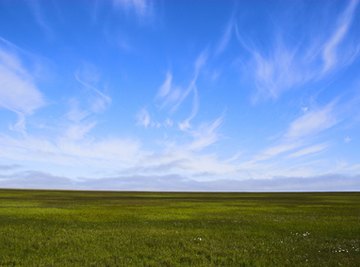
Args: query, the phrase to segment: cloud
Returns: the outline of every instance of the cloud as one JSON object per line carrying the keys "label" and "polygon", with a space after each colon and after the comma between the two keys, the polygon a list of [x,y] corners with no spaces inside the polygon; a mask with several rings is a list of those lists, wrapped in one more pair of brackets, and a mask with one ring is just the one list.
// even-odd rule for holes
{"label": "cloud", "polygon": [[[44,32],[48,37],[52,38],[54,35],[54,33],[52,29],[49,25],[49,23],[46,19],[42,10],[42,7],[40,3],[42,1],[38,0],[28,0],[30,1],[26,1],[29,6],[32,13],[34,17],[36,22],[39,26]],[[50,2],[46,3],[48,4],[52,3]]]}
{"label": "cloud", "polygon": [[275,157],[284,153],[294,150],[298,148],[302,145],[302,143],[293,141],[289,142],[280,141],[280,143],[269,147],[270,148],[267,148],[258,155],[254,157],[254,160],[257,161],[267,160]]}
{"label": "cloud", "polygon": [[[201,71],[205,65],[208,59],[208,50],[204,49],[198,56],[193,63],[193,68],[194,68],[191,80],[190,80],[188,85],[185,87],[174,85],[173,80],[173,75],[169,70],[162,84],[159,88],[155,98],[155,102],[160,110],[167,108],[168,115],[171,116],[180,109],[185,100],[192,94],[192,100],[190,113],[187,117],[176,123],[181,131],[186,132],[192,128],[191,121],[198,115],[200,103],[199,98],[199,94],[197,86],[197,82],[199,75]],[[154,122],[150,124],[150,121],[148,121],[148,114],[141,109],[138,115],[137,114],[138,122],[143,122],[139,124],[144,125],[144,122],[147,122],[146,125],[161,125],[167,127],[174,124],[174,121],[167,118],[164,123],[156,123]]]}
{"label": "cloud", "polygon": [[[205,65],[207,61],[208,57],[208,50],[206,49],[199,54],[194,63],[194,70],[192,79],[190,81],[189,85],[183,90],[181,92],[178,98],[174,104],[171,110],[174,112],[175,111],[180,107],[183,102],[189,95],[192,91],[195,94],[197,94],[197,90],[196,83],[198,79],[200,73],[202,69]],[[195,106],[199,104],[197,100],[198,96],[194,96],[193,106],[193,110],[195,109],[194,105]]]}
{"label": "cloud", "polygon": [[333,110],[334,108],[334,103],[331,103],[323,107],[316,109],[312,111],[307,112],[303,115],[291,123],[285,135],[286,138],[291,139],[296,139],[314,135],[330,128],[337,124],[338,120]]}
{"label": "cloud", "polygon": [[142,108],[138,113],[136,116],[137,125],[142,126],[146,128],[148,128],[151,124],[151,118],[149,113],[147,109],[146,108]]}
{"label": "cloud", "polygon": [[[205,149],[218,142],[220,138],[219,129],[224,120],[224,114],[212,121],[206,122],[192,123],[199,111],[199,92],[197,86],[197,80],[208,59],[208,50],[204,49],[193,62],[193,73],[187,87],[183,88],[174,84],[174,77],[171,71],[168,71],[164,80],[159,88],[155,97],[155,102],[160,110],[166,107],[168,112],[167,117],[162,123],[157,122],[150,113],[148,108],[143,108],[136,114],[137,124],[146,127],[163,127],[168,128],[177,125],[180,132],[171,138],[167,137],[163,140],[158,140],[156,145],[159,145],[157,152],[149,155],[141,161],[141,165],[137,170],[131,169],[138,174],[144,174],[143,171],[160,170],[167,174],[171,171],[176,171],[180,174],[186,173],[190,175],[204,173],[228,174],[234,171],[234,167],[213,155],[199,154]],[[181,120],[177,119],[173,120],[173,113],[179,110],[183,103],[191,95],[192,99],[190,114]],[[181,109],[181,114],[184,114],[184,109]]]}
{"label": "cloud", "polygon": [[332,174],[308,177],[278,177],[271,179],[256,179],[234,180],[229,179],[206,181],[200,181],[179,175],[170,174],[166,175],[151,175],[153,176],[139,175],[102,177],[101,179],[95,179],[81,178],[73,179],[62,176],[58,176],[43,172],[33,171],[24,171],[5,176],[0,175],[0,187],[5,188],[50,189],[77,189],[88,190],[137,191],[188,191],[241,192],[260,192],[309,191],[356,191],[360,190],[360,176],[351,176]]}
{"label": "cloud", "polygon": [[287,46],[280,42],[281,43],[276,44],[271,53],[268,53],[252,48],[251,53],[252,57],[247,67],[249,75],[254,79],[257,91],[253,98],[254,103],[260,99],[277,99],[281,94],[290,89],[293,89],[315,78],[316,67],[313,62],[306,60],[308,59],[299,53],[296,47],[292,48]]}
{"label": "cloud", "polygon": [[165,79],[161,86],[159,88],[157,94],[155,98],[156,103],[159,105],[160,109],[172,107],[177,103],[182,96],[183,89],[179,86],[173,85],[173,76],[172,74],[169,70],[166,75]]}
{"label": "cloud", "polygon": [[200,72],[206,63],[208,58],[208,51],[206,50],[202,51],[195,61],[194,64],[194,70],[193,77],[189,84],[185,89],[180,92],[179,96],[176,100],[172,107],[171,111],[174,112],[178,109],[189,95],[191,93],[193,93],[193,98],[191,111],[188,117],[183,120],[183,121],[179,123],[179,129],[183,131],[188,131],[191,127],[191,121],[197,116],[199,109],[200,102],[199,101],[199,96],[198,89],[196,83]]}
{"label": "cloud", "polygon": [[310,145],[317,135],[333,127],[340,122],[335,111],[335,102],[331,102],[325,106],[306,111],[305,113],[291,122],[284,133],[280,136],[276,142],[253,157],[253,161],[255,162],[267,160],[271,160],[281,155],[291,152],[294,152],[287,157],[289,158],[293,158],[306,156],[326,149],[329,145],[325,144]]}
{"label": "cloud", "polygon": [[234,29],[235,24],[234,15],[232,15],[223,32],[222,36],[219,41],[216,47],[215,52],[215,56],[218,56],[223,53],[226,48],[230,42],[231,41],[232,33]]}
{"label": "cloud", "polygon": [[94,122],[83,122],[85,123],[80,123],[71,125],[66,129],[64,137],[70,140],[74,140],[74,141],[83,139],[85,135],[91,131],[96,125],[98,123]]}
{"label": "cloud", "polygon": [[0,164],[0,171],[9,171],[17,169],[21,167],[21,165],[17,164]]}
{"label": "cloud", "polygon": [[289,158],[293,158],[307,156],[313,154],[318,153],[322,151],[323,151],[328,148],[328,144],[316,144],[318,145],[314,145],[303,148],[289,155]]}
{"label": "cloud", "polygon": [[100,84],[101,80],[101,76],[100,73],[96,67],[92,64],[86,63],[81,66],[75,73],[75,77],[78,82],[91,92],[89,99],[90,110],[94,113],[98,113],[102,112],[108,108],[112,101],[111,97],[106,94],[98,88],[102,85]]}
{"label": "cloud", "polygon": [[323,54],[322,54],[324,62],[324,67],[323,71],[327,71],[331,69],[338,61],[337,56],[337,51],[339,46],[346,36],[351,25],[352,20],[359,1],[355,0],[351,0],[346,8],[343,13],[339,16],[336,27],[334,31],[330,37],[324,45]]}
{"label": "cloud", "polygon": [[74,97],[69,99],[69,109],[65,116],[67,120],[62,138],[63,139],[68,139],[72,141],[84,139],[83,138],[98,124],[95,116],[105,111],[110,105],[112,101],[111,97],[104,93],[102,87],[102,82],[100,73],[94,65],[87,63],[81,66],[74,74],[76,80],[85,90],[84,96],[76,98]]}
{"label": "cloud", "polygon": [[45,102],[44,98],[33,77],[29,70],[25,67],[18,55],[13,51],[8,50],[1,44],[3,40],[1,38],[0,47],[0,107],[12,111],[18,115],[18,122],[11,128],[24,133],[26,129],[25,123],[26,117],[32,114],[36,110],[44,106]]}
{"label": "cloud", "polygon": [[[247,31],[242,29],[238,22],[235,26],[235,35],[241,47],[241,55],[239,59],[244,63],[241,71],[247,79],[251,80],[254,85],[255,92],[252,97],[252,100],[255,104],[261,100],[266,100],[270,99],[275,100],[287,91],[300,89],[301,86],[331,78],[329,70],[338,71],[345,67],[355,59],[359,53],[358,40],[352,40],[357,37],[348,38],[352,20],[356,13],[358,1],[350,1],[344,12],[339,14],[335,14],[335,17],[328,14],[323,18],[326,23],[324,28],[321,23],[314,23],[310,22],[304,25],[304,31],[293,32],[292,26],[292,22],[284,20],[280,24],[276,24],[266,45],[258,41],[258,38],[245,34]],[[298,14],[299,10],[294,8],[287,11]],[[337,21],[336,27],[333,27],[333,20]],[[298,36],[295,40],[292,36]]]}
{"label": "cloud", "polygon": [[344,139],[344,143],[348,144],[349,143],[352,141],[352,138],[348,136],[347,135]]}
{"label": "cloud", "polygon": [[17,162],[22,162],[28,164],[45,166],[49,167],[53,166],[65,166],[72,167],[76,166],[77,169],[82,170],[85,168],[85,173],[88,173],[86,168],[90,169],[95,168],[103,170],[108,168],[117,169],[125,166],[132,166],[142,156],[140,148],[140,142],[135,139],[127,138],[85,138],[80,140],[68,138],[49,137],[45,138],[41,136],[29,136],[16,138],[4,135],[0,135],[0,158]]}
{"label": "cloud", "polygon": [[155,175],[176,173],[188,177],[198,176],[206,172],[207,174],[206,178],[212,177],[218,175],[218,177],[233,177],[237,175],[236,172],[237,168],[236,163],[221,159],[215,154],[201,153],[201,150],[211,145],[214,140],[210,140],[212,141],[196,147],[192,147],[193,142],[187,143],[174,142],[156,152],[154,151],[147,153],[143,153],[139,160],[132,168],[128,168],[121,170],[120,174],[133,175]]}
{"label": "cloud", "polygon": [[[16,138],[5,135],[0,135],[0,157],[11,160],[24,162],[29,165],[44,166],[48,169],[66,166],[70,169],[76,166],[77,172],[88,174],[95,170],[102,172],[119,170],[132,168],[135,173],[146,170],[162,169],[166,173],[174,169],[183,173],[204,173],[206,168],[209,172],[226,173],[232,168],[230,164],[224,163],[214,155],[197,155],[192,152],[198,152],[218,141],[219,136],[217,131],[223,121],[222,117],[208,123],[203,123],[198,126],[190,126],[190,121],[196,116],[198,109],[197,89],[191,86],[195,86],[200,72],[207,60],[207,52],[202,52],[193,63],[194,70],[192,79],[188,88],[180,91],[180,97],[176,99],[175,104],[185,100],[189,93],[194,89],[194,95],[191,115],[181,122],[189,123],[185,134],[193,140],[187,143],[183,143],[178,140],[174,140],[176,146],[181,143],[183,147],[176,147],[177,151],[169,158],[166,148],[151,160],[148,152],[142,149],[139,141],[135,138],[116,138],[106,137],[100,139],[90,135],[91,131],[97,124],[96,115],[106,110],[111,103],[111,98],[105,92],[100,72],[94,65],[87,63],[78,68],[74,75],[80,86],[83,97],[73,97],[69,99],[69,110],[64,114],[65,121],[60,122],[61,126],[56,128],[52,135],[43,136],[37,135],[30,135]],[[171,117],[167,117],[162,123],[153,120],[147,108],[142,108],[137,115],[137,123],[145,127],[171,127],[176,123]],[[173,93],[172,74],[168,72],[158,97],[165,101]],[[165,147],[160,143],[160,151]]]}
{"label": "cloud", "polygon": [[183,131],[188,131],[192,126],[191,127],[191,122],[196,116],[199,110],[199,102],[198,91],[196,87],[194,87],[193,92],[193,98],[192,109],[190,114],[186,119],[179,123],[179,129]]}
{"label": "cloud", "polygon": [[0,187],[3,188],[26,189],[72,189],[76,188],[76,183],[71,179],[66,177],[58,176],[43,172],[35,171],[24,171],[22,172],[16,172],[11,175],[6,175],[4,176],[0,175]]}
{"label": "cloud", "polygon": [[160,87],[158,92],[156,98],[160,98],[160,99],[165,97],[170,93],[172,86],[172,76],[171,72],[167,72],[166,77],[163,83]]}
{"label": "cloud", "polygon": [[119,7],[123,9],[128,12],[133,12],[136,14],[138,18],[143,18],[151,16],[153,13],[153,4],[151,0],[113,0],[113,4],[117,7]]}
{"label": "cloud", "polygon": [[174,190],[185,190],[191,187],[192,180],[186,178],[179,175],[170,174],[168,175],[154,175],[150,176],[142,175],[127,176],[109,177],[105,177],[101,179],[85,180],[80,184],[81,188],[91,189],[114,190],[124,190],[145,191],[149,191],[170,190],[178,188]]}
{"label": "cloud", "polygon": [[78,99],[73,98],[69,100],[69,110],[65,115],[67,119],[73,122],[79,122],[81,121],[90,115],[90,111],[87,111],[80,108]]}
{"label": "cloud", "polygon": [[219,129],[223,122],[224,118],[225,117],[221,116],[210,123],[204,123],[199,126],[196,130],[191,131],[191,135],[193,136],[194,140],[188,145],[188,149],[194,151],[198,151],[203,149],[217,142],[219,139],[218,129]]}

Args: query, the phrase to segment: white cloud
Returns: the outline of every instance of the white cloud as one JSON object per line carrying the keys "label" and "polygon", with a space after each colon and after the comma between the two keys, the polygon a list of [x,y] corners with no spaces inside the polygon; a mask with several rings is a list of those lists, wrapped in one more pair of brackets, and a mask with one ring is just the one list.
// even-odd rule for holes
{"label": "white cloud", "polygon": [[339,122],[333,110],[335,104],[331,103],[323,107],[306,113],[291,123],[289,128],[285,136],[286,138],[291,139],[296,139],[311,136],[321,132],[332,127]]}
{"label": "white cloud", "polygon": [[[54,35],[54,33],[52,29],[49,25],[49,23],[45,18],[44,13],[42,10],[42,8],[40,2],[42,1],[38,0],[30,0],[25,2],[28,4],[29,4],[30,9],[34,17],[36,22],[39,26],[44,32],[48,37],[52,38]],[[52,4],[50,3],[52,2],[48,3],[46,4]]]}
{"label": "white cloud", "polygon": [[299,54],[298,50],[294,47],[288,47],[281,43],[276,44],[271,53],[266,53],[263,51],[253,49],[252,54],[252,59],[249,65],[254,77],[254,80],[258,91],[254,97],[254,101],[257,101],[262,98],[268,98],[277,99],[281,94],[290,89],[294,88],[307,82],[314,78],[315,69],[312,65],[313,63],[306,60],[303,55]]}
{"label": "white cloud", "polygon": [[348,136],[347,135],[344,139],[345,144],[346,143],[350,143],[352,140],[352,138]]}
{"label": "white cloud", "polygon": [[[192,127],[191,122],[197,115],[199,111],[199,94],[197,84],[198,77],[202,69],[206,63],[208,58],[208,53],[207,48],[200,53],[196,59],[193,64],[194,71],[193,72],[192,78],[189,82],[188,86],[184,88],[173,84],[173,75],[169,70],[167,73],[165,79],[162,84],[159,88],[156,96],[155,101],[159,109],[167,108],[170,116],[174,114],[182,105],[185,100],[192,94],[192,103],[190,113],[187,117],[176,123],[181,131],[188,132]],[[145,125],[151,125],[156,123],[151,123],[151,120],[147,120],[149,116],[145,112],[141,110],[137,115],[138,124]],[[169,125],[166,121],[160,125],[167,127]],[[170,125],[174,124],[173,120]]]}
{"label": "white cloud", "polygon": [[323,151],[328,148],[328,144],[316,144],[318,145],[314,145],[303,148],[289,155],[289,158],[293,158],[307,156],[313,154],[318,153],[322,151]]}
{"label": "white cloud", "polygon": [[136,175],[141,174],[147,175],[152,174],[156,175],[161,174],[169,174],[175,172],[186,177],[197,177],[206,173],[204,179],[211,179],[215,176],[220,174],[223,178],[232,175],[236,175],[236,165],[220,159],[214,154],[200,154],[199,151],[191,151],[189,147],[185,145],[176,144],[160,153],[148,154],[142,159],[141,163],[131,170],[131,173]]}
{"label": "white cloud", "polygon": [[296,149],[302,145],[302,143],[294,141],[289,142],[281,140],[279,144],[274,145],[267,148],[254,158],[255,161],[259,161],[266,160],[273,158],[277,156]]}
{"label": "white cloud", "polygon": [[[323,18],[329,28],[323,28],[313,23],[309,22],[312,28],[303,32],[293,33],[299,36],[295,41],[287,36],[293,36],[292,34],[284,35],[288,30],[287,25],[294,25],[284,21],[275,28],[272,34],[273,38],[268,40],[265,47],[254,38],[244,35],[238,24],[235,24],[235,35],[245,53],[241,53],[241,61],[246,62],[243,66],[242,72],[253,81],[255,89],[255,93],[252,100],[256,103],[260,100],[277,99],[287,91],[299,89],[299,87],[309,83],[318,81],[329,77],[329,70],[339,70],[343,68],[355,59],[359,53],[359,49],[358,40],[353,40],[353,36],[347,39],[352,20],[356,13],[356,9],[358,4],[358,0],[351,0],[344,12],[334,18],[330,16]],[[338,22],[334,30],[328,25],[333,25],[329,18]],[[323,34],[330,31],[330,36]],[[292,12],[298,12],[295,8]]]}
{"label": "white cloud", "polygon": [[186,119],[179,123],[179,129],[183,131],[187,131],[191,129],[191,122],[196,116],[199,110],[199,106],[198,91],[196,87],[195,86],[193,93],[193,98],[192,109],[190,114]]}
{"label": "white cloud", "polygon": [[98,123],[94,122],[83,122],[85,123],[80,123],[71,125],[66,129],[64,137],[70,140],[79,140],[83,139],[85,135],[91,131],[96,125]]}
{"label": "white cloud", "polygon": [[351,25],[352,20],[359,1],[355,0],[351,0],[345,10],[338,19],[337,25],[333,33],[330,37],[326,42],[324,46],[323,53],[324,67],[323,71],[327,71],[333,67],[337,62],[337,51],[338,47],[346,36],[347,33]]}
{"label": "white cloud", "polygon": [[153,4],[151,0],[113,0],[113,2],[116,7],[120,7],[126,11],[130,11],[135,13],[139,18],[142,18],[150,16],[153,14]]}
{"label": "white cloud", "polygon": [[197,108],[195,106],[200,104],[197,101],[198,97],[197,92],[197,88],[196,84],[200,73],[203,68],[205,65],[208,59],[208,53],[207,49],[205,49],[199,54],[194,63],[194,70],[192,79],[190,80],[189,84],[185,89],[181,90],[180,94],[176,101],[173,105],[171,111],[174,112],[178,109],[189,95],[192,92],[197,95],[194,95],[193,107],[194,108],[191,109],[195,110]]}
{"label": "white cloud", "polygon": [[149,113],[147,109],[146,108],[142,108],[138,113],[136,116],[137,125],[138,125],[142,126],[146,128],[150,126],[151,124],[151,118]]}
{"label": "white cloud", "polygon": [[52,138],[46,138],[34,136],[30,136],[19,138],[15,138],[8,136],[0,135],[0,147],[2,148],[0,152],[0,157],[18,162],[37,164],[41,163],[50,166],[54,165],[67,166],[76,166],[80,169],[89,165],[103,169],[111,167],[116,169],[122,166],[122,164],[131,165],[135,163],[140,155],[140,144],[136,139],[118,138],[110,138],[102,139],[90,138],[79,140],[74,140],[54,137]]}
{"label": "white cloud", "polygon": [[82,109],[79,106],[79,102],[77,99],[73,98],[69,100],[69,102],[70,108],[66,115],[67,119],[73,122],[79,122],[81,121],[90,115],[90,112]]}
{"label": "white cloud", "polygon": [[208,50],[206,49],[200,53],[195,61],[194,68],[195,66],[195,71],[194,76],[197,78],[201,70],[205,65],[208,59]]}
{"label": "white cloud", "polygon": [[101,76],[99,70],[93,65],[88,63],[82,65],[74,74],[76,80],[85,89],[85,93],[83,97],[73,98],[69,99],[69,110],[64,116],[69,120],[66,124],[64,132],[61,138],[71,140],[71,141],[83,139],[97,124],[97,122],[95,118],[97,114],[104,112],[110,106],[112,99],[100,89],[101,85]]}
{"label": "white cloud", "polygon": [[98,70],[94,65],[88,63],[84,65],[76,71],[75,76],[77,81],[91,92],[91,93],[88,97],[90,101],[89,105],[90,107],[90,111],[94,113],[99,113],[104,111],[108,108],[112,101],[111,97],[106,94],[98,88],[101,86],[100,82],[101,76]]}
{"label": "white cloud", "polygon": [[205,123],[200,125],[196,130],[190,132],[194,139],[188,146],[188,149],[192,151],[198,151],[203,149],[217,142],[219,139],[218,128],[222,125],[223,121],[223,116],[221,116],[217,118],[217,119],[210,123]]}
{"label": "white cloud", "polygon": [[279,156],[294,152],[287,157],[291,158],[302,157],[327,149],[328,145],[326,144],[310,145],[317,135],[335,126],[339,121],[334,110],[335,106],[333,102],[322,107],[312,110],[310,110],[305,113],[291,122],[286,130],[278,139],[275,144],[270,146],[254,156],[251,162],[255,163],[260,161],[273,160]]}
{"label": "white cloud", "polygon": [[172,120],[169,118],[167,118],[164,123],[164,126],[167,127],[172,127],[173,125],[173,120]]}
{"label": "white cloud", "polygon": [[217,56],[224,52],[224,51],[228,45],[231,39],[232,32],[234,28],[234,17],[232,16],[229,21],[224,30],[223,34],[218,43],[215,50],[215,55]]}
{"label": "white cloud", "polygon": [[166,107],[171,107],[174,111],[174,106],[178,103],[183,96],[183,93],[184,89],[179,86],[175,85],[173,85],[173,76],[172,74],[169,70],[166,75],[165,79],[161,86],[159,88],[155,99],[157,103],[159,103],[160,110]]}
{"label": "white cloud", "polygon": [[36,84],[30,72],[22,63],[19,57],[13,52],[8,51],[1,47],[0,48],[0,108],[4,108],[16,113],[18,116],[18,122],[11,128],[24,132],[25,130],[25,120],[26,116],[31,115],[36,110],[45,105],[45,101],[43,96]]}
{"label": "white cloud", "polygon": [[171,72],[167,72],[166,77],[163,83],[160,87],[157,96],[157,98],[163,98],[167,96],[170,92],[172,87],[172,76]]}

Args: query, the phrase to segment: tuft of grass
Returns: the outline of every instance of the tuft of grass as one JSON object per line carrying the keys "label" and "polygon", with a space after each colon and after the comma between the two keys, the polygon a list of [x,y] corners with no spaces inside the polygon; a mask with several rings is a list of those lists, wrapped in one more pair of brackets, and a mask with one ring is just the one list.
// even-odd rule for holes
{"label": "tuft of grass", "polygon": [[23,190],[0,190],[0,266],[360,266],[360,193],[184,193],[49,191]]}

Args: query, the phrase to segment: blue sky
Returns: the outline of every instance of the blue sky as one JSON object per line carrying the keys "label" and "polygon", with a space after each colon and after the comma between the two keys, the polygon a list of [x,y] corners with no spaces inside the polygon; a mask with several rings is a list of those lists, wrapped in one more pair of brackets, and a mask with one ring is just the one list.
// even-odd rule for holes
{"label": "blue sky", "polygon": [[135,190],[217,190],[235,191],[360,190],[360,12],[359,1],[180,1],[126,0],[82,1],[0,0],[0,187]]}

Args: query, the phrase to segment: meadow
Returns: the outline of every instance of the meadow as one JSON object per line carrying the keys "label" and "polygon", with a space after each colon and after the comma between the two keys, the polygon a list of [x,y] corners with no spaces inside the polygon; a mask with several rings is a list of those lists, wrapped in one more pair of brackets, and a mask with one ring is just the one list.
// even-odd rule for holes
{"label": "meadow", "polygon": [[360,193],[177,193],[131,192],[59,191],[13,190],[0,190],[0,266],[360,266]]}

